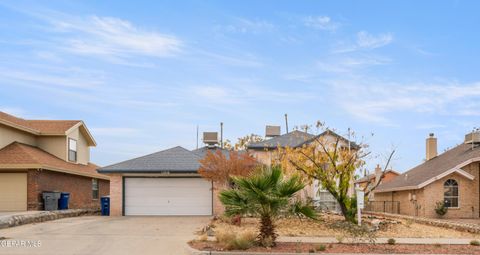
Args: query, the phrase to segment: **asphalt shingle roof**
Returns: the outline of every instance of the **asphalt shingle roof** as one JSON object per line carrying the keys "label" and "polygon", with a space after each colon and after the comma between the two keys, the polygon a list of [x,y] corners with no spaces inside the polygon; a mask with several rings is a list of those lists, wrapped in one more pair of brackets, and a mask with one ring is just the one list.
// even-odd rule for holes
{"label": "asphalt shingle roof", "polygon": [[12,123],[37,132],[41,134],[62,134],[75,125],[82,121],[78,120],[28,120],[16,117],[0,111],[0,120]]}
{"label": "asphalt shingle roof", "polygon": [[200,157],[200,158],[204,158],[209,150],[211,152],[214,153],[216,153],[216,151],[220,150],[228,159],[229,155],[229,150],[220,148],[219,147],[211,148],[210,148],[206,146],[199,148],[191,151]]}
{"label": "asphalt shingle roof", "polygon": [[442,174],[455,167],[471,159],[480,157],[480,146],[476,146],[472,149],[472,144],[461,144],[427,161],[396,177],[389,182],[381,184],[377,187],[376,192],[389,191],[397,189],[401,189],[407,187],[417,186],[432,178]]}
{"label": "asphalt shingle roof", "polygon": [[14,166],[27,166],[38,167],[46,169],[59,169],[70,173],[108,179],[108,177],[104,175],[98,174],[96,170],[98,166],[92,163],[88,163],[87,165],[70,163],[63,160],[37,147],[17,142],[14,142],[0,149],[0,168],[4,168],[8,169]]}
{"label": "asphalt shingle roof", "polygon": [[[270,139],[256,143],[249,144],[247,149],[275,149],[279,147],[285,148],[286,147],[295,148],[303,145],[313,140],[317,137],[320,137],[328,134],[334,136],[338,137],[343,140],[348,141],[348,140],[341,136],[330,130],[327,130],[320,134],[316,135],[301,131],[297,130],[288,133],[280,136],[274,137]],[[352,148],[358,149],[360,147],[356,143],[352,142],[351,143]]]}
{"label": "asphalt shingle roof", "polygon": [[270,139],[256,143],[252,143],[248,145],[248,149],[274,149],[278,147],[278,146],[283,147],[290,147],[294,148],[300,146],[316,137],[315,135],[304,132],[299,130],[295,130],[288,133],[280,136],[274,137]]}
{"label": "asphalt shingle roof", "polygon": [[200,156],[182,147],[178,146],[166,150],[160,151],[155,153],[132,159],[98,169],[98,173],[144,173],[173,172],[185,173],[196,172],[200,166],[199,160]]}

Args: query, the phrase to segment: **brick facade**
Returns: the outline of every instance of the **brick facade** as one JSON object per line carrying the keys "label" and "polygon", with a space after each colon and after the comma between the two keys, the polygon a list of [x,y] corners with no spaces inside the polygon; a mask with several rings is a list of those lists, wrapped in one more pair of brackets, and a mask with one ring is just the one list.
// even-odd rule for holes
{"label": "brick facade", "polygon": [[[480,218],[480,178],[479,174],[480,170],[480,163],[473,163],[464,167],[463,170],[474,176],[474,180],[470,180],[456,173],[451,174],[440,179],[428,185],[421,189],[389,192],[375,193],[375,201],[400,201],[400,214],[414,216],[433,218],[438,217],[435,211],[436,202],[444,200],[444,182],[449,179],[455,179],[459,186],[459,208],[449,208],[447,213],[443,218]],[[416,200],[413,199],[413,195],[415,195]]]}
{"label": "brick facade", "polygon": [[123,176],[120,174],[110,174],[110,216],[122,216],[123,212]]}
{"label": "brick facade", "polygon": [[[27,210],[43,210],[43,204],[42,191],[55,191],[70,192],[69,208],[74,209],[94,209],[100,207],[100,200],[92,198],[92,179],[93,178],[46,170],[29,169],[27,173]],[[98,179],[99,191],[99,198],[109,194],[109,181],[107,180]]]}

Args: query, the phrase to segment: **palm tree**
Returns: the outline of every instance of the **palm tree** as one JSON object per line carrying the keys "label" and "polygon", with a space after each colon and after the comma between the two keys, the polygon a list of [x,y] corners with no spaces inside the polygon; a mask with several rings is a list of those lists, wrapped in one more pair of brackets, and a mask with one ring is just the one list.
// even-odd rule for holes
{"label": "palm tree", "polygon": [[304,216],[310,218],[316,218],[316,214],[313,207],[306,205],[295,199],[295,194],[305,186],[298,175],[286,178],[283,176],[282,169],[278,166],[270,168],[260,168],[252,175],[245,177],[232,177],[234,184],[234,188],[220,192],[220,199],[225,207],[225,212],[226,216],[243,215],[260,216],[260,226],[258,240],[262,246],[274,246],[277,235],[275,232],[274,220],[281,215],[292,214],[299,216]]}

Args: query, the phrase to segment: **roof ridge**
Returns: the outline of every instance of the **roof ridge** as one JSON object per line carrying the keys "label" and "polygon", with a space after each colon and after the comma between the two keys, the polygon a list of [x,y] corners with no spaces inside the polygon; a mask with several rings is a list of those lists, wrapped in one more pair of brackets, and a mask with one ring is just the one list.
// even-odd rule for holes
{"label": "roof ridge", "polygon": [[139,159],[154,155],[160,153],[175,149],[179,148],[190,153],[194,156],[200,159],[200,157],[191,151],[181,146],[178,145],[167,149],[165,149],[151,153],[133,158],[129,159],[119,162],[102,167],[99,169],[104,168],[106,168],[124,163],[130,161]]}

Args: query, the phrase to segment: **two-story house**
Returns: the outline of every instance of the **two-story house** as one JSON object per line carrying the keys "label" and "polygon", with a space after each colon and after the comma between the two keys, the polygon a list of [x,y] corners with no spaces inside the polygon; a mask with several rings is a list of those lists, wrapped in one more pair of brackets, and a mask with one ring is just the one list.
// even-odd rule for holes
{"label": "two-story house", "polygon": [[[247,146],[249,154],[256,158],[260,162],[264,164],[269,165],[279,159],[278,148],[298,148],[311,143],[318,139],[327,145],[333,145],[338,140],[339,142],[338,147],[350,148],[353,150],[357,150],[361,147],[355,143],[341,136],[330,130],[328,130],[317,135],[297,130],[292,131],[281,135],[279,126],[266,126],[266,140],[256,143],[252,143]],[[303,191],[302,197],[312,199],[316,205],[325,210],[336,211],[339,209],[336,201],[332,195],[320,185],[316,179],[312,184],[305,187]],[[352,179],[349,191],[349,195],[353,195],[354,191],[353,179]]]}
{"label": "two-story house", "polygon": [[83,121],[79,120],[28,120],[16,117],[0,111],[0,211],[43,210],[42,191],[58,191],[70,193],[69,208],[96,208],[100,205],[98,198],[109,193],[109,177],[96,172],[97,165],[90,163],[90,147],[97,145]]}

